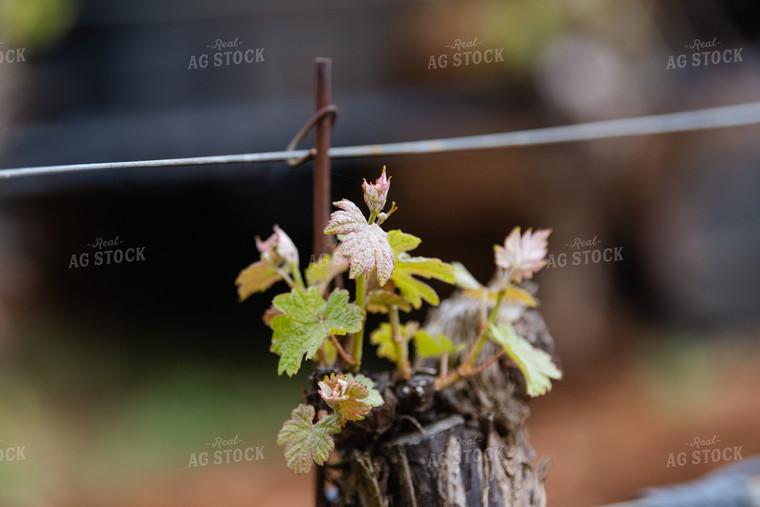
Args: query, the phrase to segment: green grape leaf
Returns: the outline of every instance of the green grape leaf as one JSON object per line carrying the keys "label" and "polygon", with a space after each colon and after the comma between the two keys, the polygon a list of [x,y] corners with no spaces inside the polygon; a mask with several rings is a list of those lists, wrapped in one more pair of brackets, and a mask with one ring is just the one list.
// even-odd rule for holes
{"label": "green grape leaf", "polygon": [[332,255],[328,254],[321,256],[317,261],[310,263],[305,272],[307,285],[311,286],[315,286],[321,289],[326,286],[337,276],[348,270],[348,259],[337,252]]}
{"label": "green grape leaf", "polygon": [[270,350],[279,355],[278,374],[286,372],[290,377],[299,370],[303,356],[307,359],[311,359],[328,336],[358,332],[362,325],[361,308],[349,302],[349,291],[335,289],[325,302],[318,289],[311,287],[306,291],[296,288],[289,293],[279,295],[273,299],[273,305],[284,313],[271,319],[270,326],[274,331]]}
{"label": "green grape leaf", "polygon": [[370,334],[370,343],[378,346],[376,353],[378,357],[385,358],[393,362],[397,361],[396,345],[393,341],[391,325],[384,322]]}
{"label": "green grape leaf", "polygon": [[[531,307],[537,306],[537,303],[531,294],[523,288],[511,285],[506,290],[503,301],[509,303],[517,303]],[[467,289],[463,292],[468,296],[479,300],[484,299],[496,300],[499,291],[493,291],[485,287],[474,289]]]}
{"label": "green grape leaf", "polygon": [[395,257],[395,266],[391,278],[405,299],[416,309],[420,309],[423,299],[432,305],[438,305],[440,301],[438,296],[432,287],[412,276],[414,275],[429,278],[434,278],[454,285],[456,278],[452,266],[436,258],[416,257],[409,256],[407,252],[414,249],[421,243],[420,239],[412,235],[404,233],[399,230],[393,230],[388,233],[388,240],[393,250]]}
{"label": "green grape leaf", "polygon": [[414,336],[415,349],[418,357],[440,357],[444,352],[452,355],[463,349],[465,345],[455,345],[449,338],[440,333],[436,338],[432,336],[423,329],[419,329]]}
{"label": "green grape leaf", "polygon": [[320,396],[324,399],[327,404],[340,418],[340,423],[342,427],[348,420],[355,421],[362,420],[369,413],[373,406],[367,399],[369,396],[369,389],[364,384],[353,378],[347,378],[346,375],[332,373],[329,377],[325,376],[324,380],[318,383]]}
{"label": "green grape leaf", "polygon": [[504,302],[511,302],[523,304],[530,307],[535,307],[537,304],[535,300],[531,294],[523,288],[510,285],[507,289],[504,298]]}
{"label": "green grape leaf", "polygon": [[325,340],[322,345],[322,352],[324,360],[325,365],[330,366],[334,364],[337,361],[338,353],[336,348],[331,340]]}
{"label": "green grape leaf", "polygon": [[[398,359],[396,343],[393,340],[391,324],[384,322],[370,334],[370,343],[378,346],[376,353],[379,357],[383,357],[395,363]],[[400,339],[406,342],[412,338],[419,328],[419,323],[412,320],[405,324],[401,324],[399,329]]]}
{"label": "green grape leaf", "polygon": [[332,203],[341,210],[332,213],[331,218],[324,231],[327,234],[337,234],[342,241],[341,246],[341,253],[349,258],[350,267],[349,278],[354,279],[361,275],[367,279],[376,268],[378,282],[382,286],[388,281],[394,269],[394,253],[389,244],[388,235],[377,223],[370,224],[355,204],[347,199]]}
{"label": "green grape leaf", "polygon": [[409,313],[412,309],[411,304],[399,294],[385,290],[373,290],[368,295],[367,311],[373,313],[388,313],[391,308],[395,305],[399,310]]}
{"label": "green grape leaf", "polygon": [[315,425],[313,421],[316,411],[312,405],[300,404],[291,412],[291,418],[284,423],[277,436],[277,445],[285,446],[284,453],[288,468],[295,473],[301,474],[309,472],[314,461],[320,466],[325,463],[334,447],[334,443],[332,435],[341,432],[340,417],[334,414],[322,417]]}
{"label": "green grape leaf", "polygon": [[458,288],[463,289],[476,290],[481,288],[482,286],[472,274],[467,269],[461,262],[452,262],[451,264],[455,277],[455,284]]}
{"label": "green grape leaf", "polygon": [[240,272],[235,282],[237,288],[240,301],[243,301],[256,292],[262,292],[266,290],[278,281],[282,279],[275,266],[264,260],[259,260],[245,268]]}
{"label": "green grape leaf", "polygon": [[510,358],[515,362],[525,377],[528,394],[533,397],[541,395],[551,390],[551,379],[561,379],[562,373],[552,361],[551,356],[544,351],[535,347],[524,338],[516,334],[512,326],[508,324],[493,325],[489,325],[488,334],[490,339],[502,347]]}

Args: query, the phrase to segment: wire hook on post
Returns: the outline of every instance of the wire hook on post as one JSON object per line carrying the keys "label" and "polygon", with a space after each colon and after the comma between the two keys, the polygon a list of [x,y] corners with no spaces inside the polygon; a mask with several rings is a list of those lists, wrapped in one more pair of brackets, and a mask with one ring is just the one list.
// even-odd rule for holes
{"label": "wire hook on post", "polygon": [[331,66],[332,60],[328,58],[316,58],[316,111],[290,142],[286,148],[286,152],[295,152],[299,144],[308,134],[311,130],[315,128],[315,146],[299,157],[291,157],[286,159],[286,163],[291,167],[297,167],[313,158],[315,162],[314,184],[313,191],[313,254],[317,258],[328,252],[329,248],[323,233],[329,219],[330,209],[330,158],[329,154],[332,128],[337,118],[338,108],[331,103]]}
{"label": "wire hook on post", "polygon": [[[287,152],[297,151],[299,144],[308,134],[312,129],[318,126],[318,124],[324,117],[329,116],[330,120],[330,125],[334,126],[337,116],[338,110],[337,106],[331,104],[316,111],[313,115],[304,125],[294,137],[287,146],[285,150]],[[303,164],[309,160],[316,157],[317,151],[317,147],[310,149],[308,153],[300,157],[295,157],[286,159],[286,163],[291,167],[297,167]]]}

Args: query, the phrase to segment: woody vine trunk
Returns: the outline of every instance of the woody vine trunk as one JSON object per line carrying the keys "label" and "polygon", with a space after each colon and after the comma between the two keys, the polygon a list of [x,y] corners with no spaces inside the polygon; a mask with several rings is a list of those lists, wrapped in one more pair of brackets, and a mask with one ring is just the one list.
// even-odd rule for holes
{"label": "woody vine trunk", "polygon": [[[399,380],[394,372],[371,376],[386,403],[374,409],[364,421],[348,423],[343,432],[336,437],[336,451],[327,466],[325,476],[327,494],[338,493],[332,505],[345,506],[545,506],[546,498],[543,484],[549,467],[547,461],[537,462],[535,453],[529,443],[526,422],[529,411],[524,377],[511,361],[503,357],[480,374],[438,392],[434,386],[435,370],[423,361],[416,363],[414,376],[408,381]],[[425,327],[432,333],[442,333],[470,346],[477,338],[478,325],[482,310],[481,301],[457,295],[433,311]],[[539,312],[519,306],[504,305],[497,319],[512,322],[516,332],[544,351],[553,353],[553,341]],[[318,408],[323,404],[315,388],[307,400]],[[318,369],[313,376],[314,385],[326,372]],[[498,348],[489,342],[486,347]]]}

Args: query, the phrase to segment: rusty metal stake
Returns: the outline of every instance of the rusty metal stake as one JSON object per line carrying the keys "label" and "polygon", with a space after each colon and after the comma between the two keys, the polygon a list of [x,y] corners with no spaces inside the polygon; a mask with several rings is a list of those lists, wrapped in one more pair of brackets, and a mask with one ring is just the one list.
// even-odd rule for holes
{"label": "rusty metal stake", "polygon": [[[331,200],[331,169],[329,153],[333,120],[327,115],[323,115],[316,125],[315,140],[315,157],[313,219],[313,250],[316,258],[329,251],[328,237],[323,232],[329,220]],[[316,111],[320,111],[331,105],[331,68],[332,60],[328,58],[319,58],[315,59],[316,67]]]}
{"label": "rusty metal stake", "polygon": [[[331,199],[331,169],[329,151],[331,141],[332,119],[327,115],[322,115],[316,124],[315,139],[315,164],[313,198],[313,251],[316,258],[328,252],[328,240],[324,232],[329,219]],[[331,68],[332,60],[328,58],[316,58],[316,112],[323,110],[331,105]],[[325,472],[323,467],[317,467],[315,475],[315,503],[317,507],[326,507],[325,486]]]}

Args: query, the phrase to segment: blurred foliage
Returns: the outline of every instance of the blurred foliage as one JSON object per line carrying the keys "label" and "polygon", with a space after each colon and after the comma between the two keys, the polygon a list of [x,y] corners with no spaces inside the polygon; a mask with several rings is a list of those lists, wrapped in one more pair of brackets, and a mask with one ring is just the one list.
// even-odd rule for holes
{"label": "blurred foliage", "polygon": [[719,414],[724,404],[735,390],[737,378],[748,378],[755,367],[756,344],[731,335],[712,333],[705,334],[670,331],[661,334],[640,351],[638,358],[639,378],[643,390],[656,405],[657,412],[683,424],[684,419],[693,422],[697,418],[712,413]]}
{"label": "blurred foliage", "polygon": [[[263,455],[268,465],[281,466],[282,454],[275,444],[274,435],[307,382],[304,375],[295,381],[272,377],[268,369],[266,379],[255,370],[243,371],[212,365],[184,361],[147,372],[142,380],[113,391],[110,397],[94,405],[70,396],[64,404],[50,397],[33,372],[0,373],[0,446],[25,446],[25,460],[3,463],[0,475],[0,505],[43,505],[45,496],[73,492],[87,496],[96,494],[102,487],[117,486],[125,481],[147,477],[175,477],[188,472],[189,458],[194,453],[215,451],[207,444],[218,438],[239,440],[241,448],[263,446]],[[62,492],[55,489],[61,484],[66,485]],[[243,461],[242,466],[253,466]]]}
{"label": "blurred foliage", "polygon": [[75,21],[77,9],[76,0],[0,0],[0,41],[7,47],[25,48],[31,53],[42,51],[56,44],[68,31]]}
{"label": "blurred foliage", "polygon": [[558,2],[537,2],[530,0],[518,0],[507,2],[489,2],[484,8],[482,18],[484,31],[487,39],[495,41],[504,48],[504,57],[516,69],[530,69],[537,56],[542,50],[547,42],[563,28],[563,15]]}

